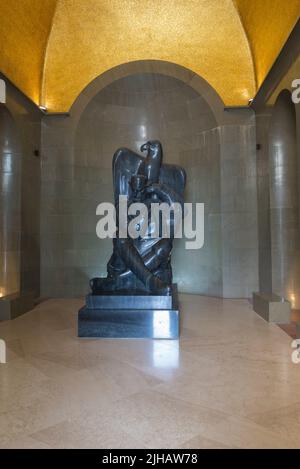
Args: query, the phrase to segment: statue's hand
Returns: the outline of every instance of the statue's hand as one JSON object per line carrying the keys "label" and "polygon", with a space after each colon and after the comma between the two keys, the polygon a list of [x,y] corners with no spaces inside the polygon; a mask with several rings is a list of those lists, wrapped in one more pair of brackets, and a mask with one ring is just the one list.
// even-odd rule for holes
{"label": "statue's hand", "polygon": [[159,191],[161,185],[158,183],[151,183],[150,185],[146,186],[144,190],[145,194],[152,194],[158,192],[158,189]]}

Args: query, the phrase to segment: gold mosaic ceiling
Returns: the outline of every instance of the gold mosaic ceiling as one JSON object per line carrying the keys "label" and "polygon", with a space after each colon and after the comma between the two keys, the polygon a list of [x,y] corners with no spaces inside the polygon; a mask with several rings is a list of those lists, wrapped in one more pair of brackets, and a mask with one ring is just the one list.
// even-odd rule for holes
{"label": "gold mosaic ceiling", "polygon": [[89,82],[102,73],[116,66],[130,61],[152,59],[169,61],[187,67],[208,81],[217,91],[226,105],[244,105],[254,96],[288,37],[300,15],[300,0],[103,0],[0,0],[1,15],[0,24],[0,70],[16,85],[36,103],[46,105],[49,111],[61,112],[68,111],[76,98]]}

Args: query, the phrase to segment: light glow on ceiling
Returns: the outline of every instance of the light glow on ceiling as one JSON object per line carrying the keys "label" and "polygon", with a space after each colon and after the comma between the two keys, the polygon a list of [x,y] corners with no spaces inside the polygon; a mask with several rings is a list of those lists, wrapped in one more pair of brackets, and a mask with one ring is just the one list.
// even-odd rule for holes
{"label": "light glow on ceiling", "polygon": [[218,93],[226,105],[247,105],[249,100],[254,96],[288,37],[299,16],[300,0],[189,0],[1,0],[0,45],[0,70],[34,102],[46,106],[49,112],[67,112],[79,94],[93,79],[116,66],[137,60],[160,60],[175,63],[191,70],[206,80]]}

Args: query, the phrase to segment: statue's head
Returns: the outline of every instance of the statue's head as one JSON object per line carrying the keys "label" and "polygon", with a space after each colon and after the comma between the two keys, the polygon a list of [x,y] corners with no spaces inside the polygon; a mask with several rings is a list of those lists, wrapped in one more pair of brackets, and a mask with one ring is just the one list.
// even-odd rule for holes
{"label": "statue's head", "polygon": [[142,174],[132,175],[130,182],[131,187],[134,192],[139,192],[143,190],[146,185],[147,181],[147,179],[145,175]]}
{"label": "statue's head", "polygon": [[161,143],[157,140],[150,140],[142,145],[140,149],[143,152],[147,152],[147,155],[143,165],[144,173],[147,178],[149,182],[158,182],[159,178],[159,174],[162,161],[162,148]]}
{"label": "statue's head", "polygon": [[158,152],[162,153],[162,146],[159,140],[150,140],[148,141],[142,145],[141,144],[140,150],[143,152],[147,151],[147,154],[151,153],[153,154]]}

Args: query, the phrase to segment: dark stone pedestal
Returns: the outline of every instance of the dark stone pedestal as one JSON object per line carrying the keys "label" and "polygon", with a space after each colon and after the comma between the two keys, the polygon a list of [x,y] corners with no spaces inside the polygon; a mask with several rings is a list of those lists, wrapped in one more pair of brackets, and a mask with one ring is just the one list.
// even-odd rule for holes
{"label": "dark stone pedestal", "polygon": [[286,324],[290,323],[291,310],[291,306],[289,302],[283,298],[273,293],[269,293],[253,292],[253,307],[254,311],[267,321],[276,323],[281,324]]}
{"label": "dark stone pedestal", "polygon": [[171,296],[165,296],[145,293],[133,294],[119,292],[109,293],[101,295],[87,295],[86,304],[78,313],[78,337],[122,338],[140,338],[163,339],[177,339],[179,336],[179,316],[177,286],[173,284]]}

